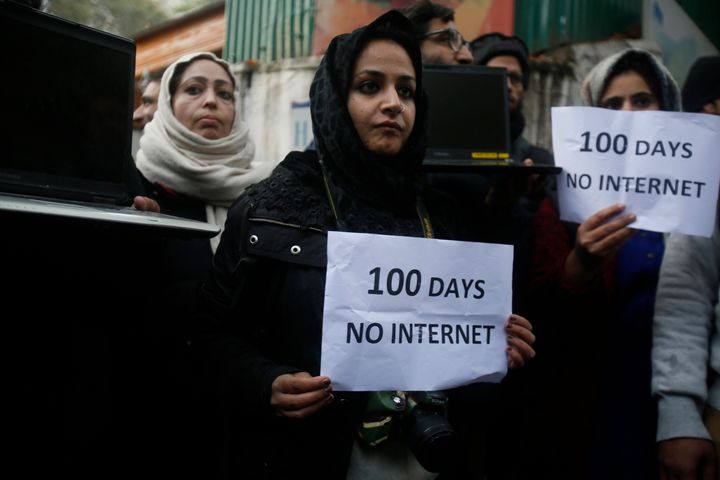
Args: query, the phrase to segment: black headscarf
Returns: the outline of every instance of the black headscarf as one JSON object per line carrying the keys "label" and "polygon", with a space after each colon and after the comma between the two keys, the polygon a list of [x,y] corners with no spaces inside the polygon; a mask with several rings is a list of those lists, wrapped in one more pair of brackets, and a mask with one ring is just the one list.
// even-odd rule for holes
{"label": "black headscarf", "polygon": [[[419,169],[425,154],[425,140],[427,101],[422,86],[422,63],[419,45],[414,35],[412,25],[407,18],[398,11],[392,10],[371,23],[348,34],[339,35],[333,39],[317,71],[310,89],[311,110],[313,129],[319,156],[328,174],[335,200],[341,203],[358,199],[393,210],[404,211],[414,206],[418,188],[417,182]],[[415,69],[416,83],[415,98],[416,116],[413,130],[402,150],[396,156],[384,156],[373,154],[366,149],[355,128],[347,107],[348,97],[355,61],[369,42],[378,39],[388,39],[401,45],[407,52]]]}

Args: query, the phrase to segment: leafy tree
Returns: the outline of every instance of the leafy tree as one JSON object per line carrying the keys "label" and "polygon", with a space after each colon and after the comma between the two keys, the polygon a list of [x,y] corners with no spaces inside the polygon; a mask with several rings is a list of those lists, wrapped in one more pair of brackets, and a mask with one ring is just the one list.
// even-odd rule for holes
{"label": "leafy tree", "polygon": [[48,0],[47,11],[85,25],[125,36],[130,36],[155,24],[162,22],[170,17],[170,12],[166,11],[161,1],[157,0]]}
{"label": "leafy tree", "polygon": [[176,0],[172,7],[172,11],[174,15],[180,15],[200,7],[213,3],[217,0]]}

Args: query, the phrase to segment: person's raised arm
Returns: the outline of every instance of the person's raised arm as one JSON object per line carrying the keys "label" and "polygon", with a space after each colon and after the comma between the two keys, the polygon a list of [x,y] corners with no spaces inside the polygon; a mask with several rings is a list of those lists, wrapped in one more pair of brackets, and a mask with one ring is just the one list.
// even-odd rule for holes
{"label": "person's raised arm", "polygon": [[675,479],[717,479],[717,461],[710,435],[703,421],[703,409],[709,392],[707,375],[711,353],[710,348],[714,327],[720,272],[719,240],[717,230],[713,239],[672,233],[667,243],[659,279],[653,324],[652,376],[652,390],[658,401],[658,422],[657,435],[662,478]]}

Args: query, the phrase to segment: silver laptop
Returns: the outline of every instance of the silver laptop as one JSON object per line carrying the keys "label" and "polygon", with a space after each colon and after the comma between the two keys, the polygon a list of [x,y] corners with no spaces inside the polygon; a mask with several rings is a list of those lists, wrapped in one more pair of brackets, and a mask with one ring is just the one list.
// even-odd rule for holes
{"label": "silver laptop", "polygon": [[144,229],[154,233],[195,237],[213,237],[219,232],[219,227],[205,222],[149,212],[141,212],[129,206],[133,195],[139,190],[140,182],[131,157],[132,120],[134,85],[135,45],[133,41],[71,22],[7,0],[0,0],[0,48],[5,66],[0,77],[0,89],[5,93],[0,120],[0,213],[21,215],[41,215]]}

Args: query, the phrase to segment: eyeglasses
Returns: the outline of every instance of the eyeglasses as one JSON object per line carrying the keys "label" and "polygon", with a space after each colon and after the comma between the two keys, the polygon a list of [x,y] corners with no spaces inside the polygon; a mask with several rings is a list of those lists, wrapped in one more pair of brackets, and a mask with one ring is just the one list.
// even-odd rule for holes
{"label": "eyeglasses", "polygon": [[523,77],[520,73],[516,72],[511,72],[509,71],[505,73],[507,77],[514,86],[519,86],[523,81]]}
{"label": "eyeglasses", "polygon": [[[630,105],[633,110],[648,110],[657,100],[653,94],[646,92],[639,92],[629,96]],[[600,105],[603,108],[617,110],[621,110],[625,103],[626,97],[619,96],[615,96],[602,101]]]}
{"label": "eyeglasses", "polygon": [[449,48],[456,54],[464,46],[469,46],[469,42],[465,41],[460,33],[456,30],[452,28],[446,28],[428,32],[422,35],[421,38],[427,38],[433,36],[440,36],[440,41],[446,41]]}

